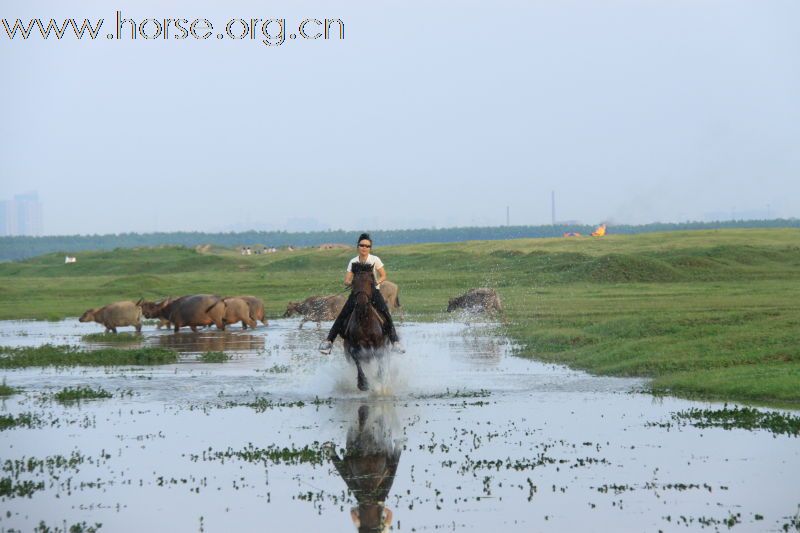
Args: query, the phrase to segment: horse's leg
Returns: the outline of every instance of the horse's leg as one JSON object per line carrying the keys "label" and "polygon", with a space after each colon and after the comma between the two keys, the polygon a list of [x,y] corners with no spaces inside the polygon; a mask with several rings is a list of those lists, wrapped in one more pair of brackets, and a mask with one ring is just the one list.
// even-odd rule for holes
{"label": "horse's leg", "polygon": [[357,385],[359,390],[364,391],[368,391],[369,387],[366,377],[364,373],[360,362],[358,358],[354,356],[354,360],[357,368]]}
{"label": "horse's leg", "polygon": [[359,356],[362,350],[362,348],[358,346],[351,347],[346,342],[345,347],[346,351],[355,364],[357,369],[357,385],[359,390],[363,391],[367,391],[369,387],[365,374],[362,368]]}

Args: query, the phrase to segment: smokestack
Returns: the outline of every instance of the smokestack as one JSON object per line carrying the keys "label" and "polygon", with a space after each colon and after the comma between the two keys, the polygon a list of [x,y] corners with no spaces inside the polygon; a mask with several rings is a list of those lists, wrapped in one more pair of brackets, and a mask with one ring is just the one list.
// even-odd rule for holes
{"label": "smokestack", "polygon": [[555,192],[551,190],[551,215],[552,225],[555,226],[556,224],[556,220],[555,199]]}
{"label": "smokestack", "polygon": [[506,226],[510,226],[510,210],[509,206],[507,206],[506,211]]}

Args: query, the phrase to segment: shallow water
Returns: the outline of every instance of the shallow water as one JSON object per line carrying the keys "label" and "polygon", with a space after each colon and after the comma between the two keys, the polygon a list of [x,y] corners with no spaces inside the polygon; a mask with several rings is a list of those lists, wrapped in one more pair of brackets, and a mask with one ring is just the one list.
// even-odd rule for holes
{"label": "shallow water", "polygon": [[[29,496],[4,497],[0,506],[0,528],[30,530],[42,521],[50,527],[102,523],[102,531],[354,531],[358,520],[364,529],[387,521],[395,531],[465,530],[556,531],[574,530],[661,531],[693,529],[780,530],[794,519],[800,502],[800,449],[797,438],[756,431],[649,425],[669,421],[672,412],[707,404],[640,394],[642,380],[598,377],[513,356],[513,347],[488,325],[404,323],[400,328],[408,353],[391,354],[368,370],[374,392],[362,393],[355,388],[355,372],[338,346],[329,357],[314,350],[325,333],[309,325],[298,331],[296,320],[279,320],[252,332],[211,330],[177,335],[149,327],[134,344],[169,347],[185,354],[179,364],[144,368],[27,369],[1,372],[10,384],[26,391],[3,402],[3,414],[38,414],[42,427],[0,430],[5,478],[44,484]],[[98,331],[98,325],[61,322],[0,321],[0,345],[81,344],[81,335]],[[67,386],[103,387],[115,397],[62,406],[51,395]],[[227,352],[233,359],[219,365],[196,362],[197,353],[210,350]],[[31,471],[13,472],[13,461],[32,458],[51,461]],[[311,449],[301,460],[272,451]],[[72,464],[59,464],[54,457],[72,455]]]}

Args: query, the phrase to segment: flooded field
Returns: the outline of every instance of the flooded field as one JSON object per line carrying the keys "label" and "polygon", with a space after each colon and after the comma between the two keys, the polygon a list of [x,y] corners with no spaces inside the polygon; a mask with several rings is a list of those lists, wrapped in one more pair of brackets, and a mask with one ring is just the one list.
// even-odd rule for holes
{"label": "flooded field", "polygon": [[[513,356],[513,347],[488,325],[405,323],[400,328],[408,353],[391,355],[369,372],[375,391],[363,394],[356,389],[355,374],[338,345],[329,357],[315,351],[324,333],[310,325],[299,331],[296,320],[279,320],[251,332],[210,330],[175,334],[147,327],[141,337],[114,347],[159,346],[182,352],[181,362],[165,366],[3,370],[7,383],[24,391],[4,400],[1,413],[26,422],[1,430],[0,531],[30,531],[39,526],[68,531],[73,526],[104,531],[556,531],[665,531],[682,530],[800,531],[800,442],[797,437],[774,431],[699,427],[676,415],[692,409],[722,409],[722,405],[655,397],[641,392],[642,380],[602,378]],[[1,346],[34,346],[47,343],[103,346],[81,338],[99,327],[71,322],[0,322]],[[78,402],[60,402],[54,395],[68,386],[106,390],[112,397]],[[204,352],[225,352],[231,359],[219,364],[199,361]]]}

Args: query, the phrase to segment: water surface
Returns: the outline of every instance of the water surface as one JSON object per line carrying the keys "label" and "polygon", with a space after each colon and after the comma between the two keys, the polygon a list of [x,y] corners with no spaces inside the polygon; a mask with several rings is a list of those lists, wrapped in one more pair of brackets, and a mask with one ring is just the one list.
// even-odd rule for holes
{"label": "water surface", "polygon": [[[362,394],[355,387],[355,372],[338,346],[329,357],[314,350],[326,331],[308,325],[300,331],[296,320],[279,320],[253,331],[174,333],[149,328],[131,345],[164,346],[182,352],[181,363],[167,366],[60,369],[27,369],[2,372],[8,383],[26,391],[3,402],[3,414],[32,413],[40,418],[40,427],[1,431],[5,479],[44,483],[30,495],[3,498],[0,528],[30,530],[42,521],[50,527],[102,523],[101,531],[353,531],[384,527],[399,531],[463,530],[554,531],[576,530],[657,531],[708,529],[752,531],[781,530],[794,519],[800,500],[800,449],[796,438],[759,431],[703,429],[669,423],[671,412],[710,404],[643,395],[641,380],[598,377],[513,356],[513,346],[489,325],[403,323],[400,330],[409,351],[390,355],[368,372],[375,390]],[[97,325],[62,322],[0,322],[0,345],[82,344],[81,335],[98,331]],[[52,394],[66,386],[87,386],[109,390],[115,397],[65,406],[52,400]],[[214,365],[196,361],[198,353],[224,350],[232,360]],[[16,460],[45,459],[41,467],[25,471]],[[72,458],[72,465],[59,463],[57,456]],[[291,451],[308,450],[299,459]]]}

